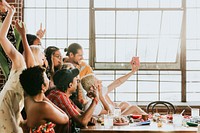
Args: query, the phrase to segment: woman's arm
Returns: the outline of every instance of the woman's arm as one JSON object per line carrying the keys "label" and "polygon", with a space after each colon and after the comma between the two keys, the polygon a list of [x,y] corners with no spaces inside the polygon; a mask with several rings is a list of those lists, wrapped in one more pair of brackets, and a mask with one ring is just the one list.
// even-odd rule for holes
{"label": "woman's arm", "polygon": [[102,93],[102,86],[98,85],[99,98],[102,103],[104,108],[107,112],[111,112],[111,110],[106,100],[105,99],[105,98]]}
{"label": "woman's arm", "polygon": [[0,29],[0,41],[1,45],[7,56],[11,59],[12,63],[12,68],[16,69],[17,68],[22,68],[20,67],[25,64],[24,63],[23,57],[15,48],[12,43],[8,40],[7,35],[12,19],[13,16],[15,12],[15,8],[14,7],[9,5],[5,0],[2,0],[2,4],[7,8],[8,12],[8,13]]}
{"label": "woman's arm", "polygon": [[[15,25],[16,28],[20,35],[21,35],[23,47],[24,49],[25,60],[27,67],[28,68],[33,67],[36,63],[33,55],[28,43],[26,36],[26,31],[25,26],[23,22],[19,22],[19,20],[16,20]],[[21,27],[20,25],[21,23]]]}
{"label": "woman's arm", "polygon": [[133,57],[130,63],[132,68],[131,72],[130,72],[127,74],[117,79],[111,83],[108,87],[108,92],[107,93],[111,92],[113,90],[117,87],[118,87],[126,81],[127,81],[127,79],[131,77],[138,69],[140,65],[139,60],[140,59],[135,60],[134,57]]}
{"label": "woman's arm", "polygon": [[90,93],[90,98],[91,98],[93,99],[91,104],[87,110],[85,112],[78,116],[73,116],[73,119],[77,122],[81,124],[82,126],[86,127],[89,121],[90,121],[95,108],[99,100],[98,96],[97,92],[98,93],[96,89],[94,87],[92,92],[91,90]]}

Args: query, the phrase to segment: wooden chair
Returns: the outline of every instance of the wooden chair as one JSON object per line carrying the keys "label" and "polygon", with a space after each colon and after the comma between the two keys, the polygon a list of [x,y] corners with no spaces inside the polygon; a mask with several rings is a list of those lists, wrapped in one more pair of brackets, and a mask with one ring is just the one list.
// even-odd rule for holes
{"label": "wooden chair", "polygon": [[[147,113],[152,113],[153,114],[157,112],[159,108],[162,108],[162,113],[163,112],[168,112],[165,114],[175,114],[176,112],[176,110],[173,104],[169,102],[165,101],[154,101],[150,103],[149,103],[146,109],[147,109]],[[164,110],[163,107],[164,107],[166,111],[163,111]],[[158,113],[160,113],[159,111]]]}

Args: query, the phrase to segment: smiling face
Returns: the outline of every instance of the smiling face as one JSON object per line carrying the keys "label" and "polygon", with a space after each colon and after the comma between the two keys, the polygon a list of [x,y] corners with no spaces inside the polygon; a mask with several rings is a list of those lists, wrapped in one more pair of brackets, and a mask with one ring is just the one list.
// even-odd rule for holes
{"label": "smiling face", "polygon": [[78,49],[76,54],[73,54],[72,51],[69,55],[69,60],[74,64],[80,65],[79,64],[82,59],[83,61],[83,50],[82,49]]}

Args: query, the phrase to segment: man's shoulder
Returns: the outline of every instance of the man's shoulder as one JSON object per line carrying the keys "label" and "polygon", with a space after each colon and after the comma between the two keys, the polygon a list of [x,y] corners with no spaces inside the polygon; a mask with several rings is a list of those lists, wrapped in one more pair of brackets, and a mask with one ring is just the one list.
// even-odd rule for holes
{"label": "man's shoulder", "polygon": [[47,97],[50,98],[54,98],[65,97],[65,93],[60,91],[56,89],[54,89],[50,91]]}
{"label": "man's shoulder", "polygon": [[83,60],[81,60],[80,63],[81,66],[90,66]]}
{"label": "man's shoulder", "polygon": [[80,63],[81,70],[82,69],[92,69],[91,66],[84,61],[82,60]]}

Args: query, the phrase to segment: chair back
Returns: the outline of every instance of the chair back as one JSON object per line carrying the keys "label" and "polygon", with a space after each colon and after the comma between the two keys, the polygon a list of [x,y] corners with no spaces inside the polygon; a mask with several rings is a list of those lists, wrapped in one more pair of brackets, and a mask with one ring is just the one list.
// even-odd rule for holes
{"label": "chair back", "polygon": [[154,101],[150,103],[149,103],[147,107],[147,113],[152,113],[153,114],[157,112],[158,113],[161,113],[156,111],[158,111],[159,108],[157,107],[165,107],[165,108],[167,112],[166,114],[175,114],[176,112],[176,110],[173,104],[169,102],[165,101]]}

